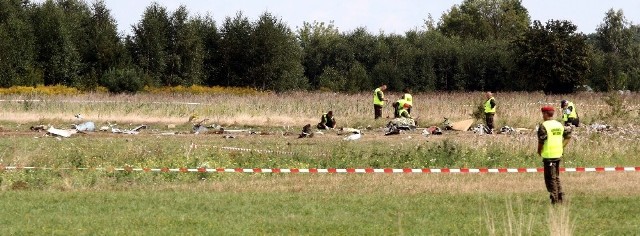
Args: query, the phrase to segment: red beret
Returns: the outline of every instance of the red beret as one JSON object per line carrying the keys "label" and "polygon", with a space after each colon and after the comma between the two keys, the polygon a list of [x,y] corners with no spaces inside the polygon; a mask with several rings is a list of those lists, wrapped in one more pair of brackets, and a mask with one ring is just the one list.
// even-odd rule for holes
{"label": "red beret", "polygon": [[555,111],[554,107],[550,106],[545,106],[541,108],[541,111],[544,112],[553,112]]}

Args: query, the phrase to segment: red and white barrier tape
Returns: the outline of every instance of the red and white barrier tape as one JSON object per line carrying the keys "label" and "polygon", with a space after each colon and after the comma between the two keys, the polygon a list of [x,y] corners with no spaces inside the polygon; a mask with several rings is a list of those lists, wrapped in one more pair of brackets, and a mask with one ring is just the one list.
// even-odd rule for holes
{"label": "red and white barrier tape", "polygon": [[[89,170],[113,172],[119,171],[130,172],[160,172],[162,173],[175,172],[187,173],[191,172],[202,173],[364,173],[386,173],[390,174],[407,173],[540,173],[544,172],[543,168],[446,168],[424,168],[420,169],[410,168],[207,168],[203,167],[197,168],[188,168],[184,167],[180,168],[145,168],[123,167],[69,168],[35,167],[7,166],[0,165],[0,172],[7,171],[32,170]],[[640,167],[579,167],[571,168],[561,167],[560,172],[640,172]]]}

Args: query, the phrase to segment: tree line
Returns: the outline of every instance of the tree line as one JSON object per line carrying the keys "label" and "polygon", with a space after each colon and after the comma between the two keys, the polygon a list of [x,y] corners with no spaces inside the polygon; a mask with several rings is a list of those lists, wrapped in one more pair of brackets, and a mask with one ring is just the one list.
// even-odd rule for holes
{"label": "tree line", "polygon": [[543,91],[550,93],[568,93],[587,88],[602,91],[626,89],[640,91],[640,26],[629,23],[621,10],[608,10],[595,33],[586,35],[577,31],[577,26],[567,20],[531,21],[527,10],[519,0],[466,0],[447,11],[436,21],[430,16],[425,17],[424,27],[400,34],[370,33],[365,27],[342,32],[330,22],[305,22],[294,30],[273,14],[266,11],[255,20],[251,20],[241,12],[227,17],[220,25],[207,15],[191,15],[184,5],[172,11],[154,2],[147,7],[128,36],[118,32],[117,23],[102,0],[89,3],[79,0],[48,0],[38,3],[22,0],[0,0],[0,86],[64,85],[90,91],[102,85],[112,92],[136,92],[144,87],[205,85],[210,86],[237,86],[276,91],[303,90],[323,90],[347,92],[368,91],[384,83],[394,90],[410,88],[414,91]]}

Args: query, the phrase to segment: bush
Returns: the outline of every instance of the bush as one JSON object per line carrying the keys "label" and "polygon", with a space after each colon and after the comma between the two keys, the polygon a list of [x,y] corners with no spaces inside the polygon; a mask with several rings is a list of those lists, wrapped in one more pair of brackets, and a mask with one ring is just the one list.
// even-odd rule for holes
{"label": "bush", "polygon": [[609,106],[610,110],[608,114],[601,114],[602,118],[617,119],[627,119],[630,113],[630,109],[626,105],[625,99],[625,95],[618,92],[610,92],[609,95],[603,98],[604,102]]}
{"label": "bush", "polygon": [[116,69],[112,68],[104,73],[101,80],[101,85],[107,88],[109,92],[114,93],[135,93],[142,90],[144,85],[142,81],[142,77],[138,71],[132,68]]}

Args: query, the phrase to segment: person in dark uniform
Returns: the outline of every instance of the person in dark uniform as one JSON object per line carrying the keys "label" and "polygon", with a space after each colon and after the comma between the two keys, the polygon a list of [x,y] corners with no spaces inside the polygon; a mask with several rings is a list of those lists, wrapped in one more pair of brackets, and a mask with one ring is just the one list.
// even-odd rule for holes
{"label": "person in dark uniform", "polygon": [[317,128],[320,129],[331,129],[335,128],[336,122],[334,117],[332,111],[328,111],[328,112],[322,115],[320,123],[317,124]]}
{"label": "person in dark uniform", "polygon": [[543,159],[545,183],[547,190],[550,194],[551,203],[554,204],[563,202],[564,193],[563,193],[559,177],[560,165],[561,159],[563,155],[564,148],[568,143],[571,137],[571,127],[566,127],[561,123],[553,119],[555,109],[549,105],[541,108],[542,115],[544,121],[540,124],[537,132],[538,138],[538,145],[537,152]]}

